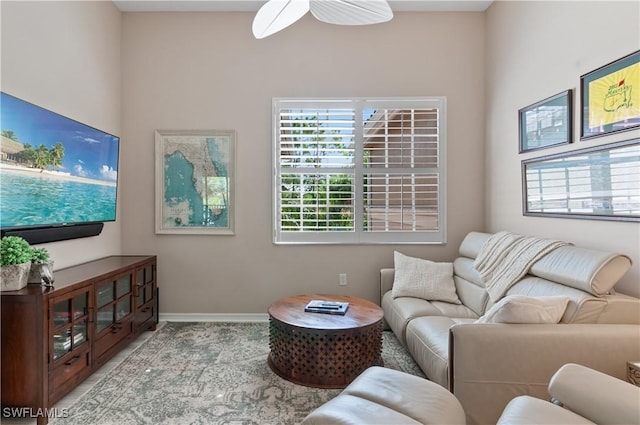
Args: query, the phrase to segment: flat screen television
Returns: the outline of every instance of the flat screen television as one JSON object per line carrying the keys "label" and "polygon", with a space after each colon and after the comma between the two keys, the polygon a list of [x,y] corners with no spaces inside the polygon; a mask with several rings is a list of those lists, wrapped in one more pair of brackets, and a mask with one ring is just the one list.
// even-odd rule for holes
{"label": "flat screen television", "polygon": [[117,204],[119,137],[110,134],[2,92],[0,92],[0,230],[3,235],[15,235],[23,237],[33,244],[97,235],[101,232],[104,222],[115,221]]}

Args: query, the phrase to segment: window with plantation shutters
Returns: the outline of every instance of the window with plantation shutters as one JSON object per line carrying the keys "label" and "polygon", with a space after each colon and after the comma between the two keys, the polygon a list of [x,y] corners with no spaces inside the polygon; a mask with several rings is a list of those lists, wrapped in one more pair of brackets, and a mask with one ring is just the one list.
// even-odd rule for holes
{"label": "window with plantation shutters", "polygon": [[445,105],[445,97],[431,98],[353,99],[274,99],[274,239],[276,243],[443,243],[445,239]]}

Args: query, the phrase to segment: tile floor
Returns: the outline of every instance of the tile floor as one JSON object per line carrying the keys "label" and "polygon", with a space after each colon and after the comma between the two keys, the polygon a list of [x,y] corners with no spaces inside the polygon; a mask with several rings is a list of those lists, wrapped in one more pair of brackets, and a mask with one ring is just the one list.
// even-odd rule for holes
{"label": "tile floor", "polygon": [[[112,369],[119,364],[134,350],[154,334],[151,330],[141,334],[137,339],[133,341],[124,349],[90,376],[66,396],[52,407],[58,411],[68,408],[71,405],[86,392]],[[12,418],[1,416],[0,421],[1,425],[36,425],[36,419],[27,417],[25,418]],[[164,324],[159,323],[158,329]]]}

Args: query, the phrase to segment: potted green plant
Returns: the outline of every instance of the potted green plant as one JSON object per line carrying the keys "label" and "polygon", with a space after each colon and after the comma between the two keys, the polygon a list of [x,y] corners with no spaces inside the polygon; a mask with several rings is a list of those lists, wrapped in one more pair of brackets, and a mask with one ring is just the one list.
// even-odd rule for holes
{"label": "potted green plant", "polygon": [[53,262],[50,258],[50,254],[46,248],[31,247],[31,266],[28,279],[28,283],[32,284],[45,282],[49,284],[52,280]]}
{"label": "potted green plant", "polygon": [[0,239],[0,275],[1,279],[0,290],[5,291],[18,290],[24,288],[28,282],[28,278],[31,266],[32,250],[28,242],[22,238],[17,236],[5,236]]}

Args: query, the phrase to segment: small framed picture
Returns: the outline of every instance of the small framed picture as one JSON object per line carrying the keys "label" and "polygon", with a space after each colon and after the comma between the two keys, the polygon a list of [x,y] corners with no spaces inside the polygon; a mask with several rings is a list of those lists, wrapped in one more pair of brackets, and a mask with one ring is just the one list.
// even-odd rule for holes
{"label": "small framed picture", "polygon": [[640,50],[581,76],[581,140],[617,132],[629,130],[640,127]]}
{"label": "small framed picture", "polygon": [[519,151],[521,153],[553,146],[571,143],[572,137],[572,131],[573,101],[572,90],[570,89],[519,110],[519,138],[520,142]]}

